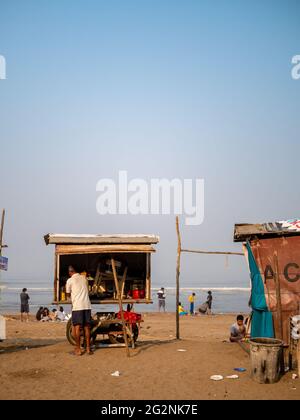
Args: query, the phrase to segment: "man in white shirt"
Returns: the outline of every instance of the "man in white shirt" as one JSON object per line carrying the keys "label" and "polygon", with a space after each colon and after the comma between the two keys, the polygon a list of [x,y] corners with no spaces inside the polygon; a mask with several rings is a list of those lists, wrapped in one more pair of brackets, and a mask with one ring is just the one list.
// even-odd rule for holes
{"label": "man in white shirt", "polygon": [[78,273],[78,270],[73,266],[69,266],[69,274],[70,278],[67,280],[66,287],[66,291],[67,297],[71,297],[72,305],[72,314],[73,334],[75,339],[76,345],[75,349],[74,354],[81,357],[82,353],[80,347],[80,329],[84,327],[84,331],[86,342],[86,351],[89,356],[93,354],[90,347],[90,335],[91,313],[91,303],[90,303],[88,287],[86,278]]}

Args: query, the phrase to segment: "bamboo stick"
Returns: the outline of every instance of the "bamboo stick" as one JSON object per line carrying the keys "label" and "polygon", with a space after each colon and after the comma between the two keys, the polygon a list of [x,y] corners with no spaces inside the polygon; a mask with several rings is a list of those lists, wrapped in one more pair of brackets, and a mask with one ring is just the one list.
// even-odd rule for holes
{"label": "bamboo stick", "polygon": [[181,249],[181,252],[194,253],[205,254],[222,255],[233,255],[244,256],[244,253],[232,252],[214,251],[207,251],[197,250],[185,249]]}
{"label": "bamboo stick", "polygon": [[274,262],[275,271],[274,272],[274,278],[276,290],[276,296],[277,316],[279,328],[279,337],[282,341],[283,337],[283,330],[282,311],[281,296],[280,281],[279,272],[278,257],[277,252],[274,252],[273,258]]}
{"label": "bamboo stick", "polygon": [[176,216],[176,224],[177,242],[178,240],[177,249],[177,253],[176,274],[176,338],[180,340],[180,332],[179,317],[179,313],[178,309],[179,305],[179,300],[180,280],[180,268],[181,248],[181,240],[179,226],[179,218],[180,217]]}
{"label": "bamboo stick", "polygon": [[5,213],[5,209],[3,209],[2,212],[1,224],[0,231],[0,256],[2,255],[3,241],[3,233],[4,225]]}
{"label": "bamboo stick", "polygon": [[128,343],[126,326],[124,316],[123,310],[122,295],[121,297],[119,286],[118,279],[115,266],[115,262],[113,258],[111,258],[112,267],[115,285],[117,293],[117,297],[119,302],[119,306],[121,317],[123,331],[124,341],[125,344],[127,357],[130,357],[130,355]]}

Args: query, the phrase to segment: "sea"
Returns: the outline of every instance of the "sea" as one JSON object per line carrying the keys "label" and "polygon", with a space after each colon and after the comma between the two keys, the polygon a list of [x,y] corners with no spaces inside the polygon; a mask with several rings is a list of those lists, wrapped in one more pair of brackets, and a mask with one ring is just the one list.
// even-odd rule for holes
{"label": "sea", "polygon": [[[193,292],[196,294],[196,307],[205,302],[208,290],[212,291],[213,298],[212,313],[249,313],[249,308],[248,303],[250,296],[250,288],[242,287],[185,287],[180,289],[180,300],[184,308],[188,309],[189,305],[188,300],[189,295]],[[18,281],[1,282],[0,287],[0,313],[14,313],[19,312],[20,306],[20,294],[23,287],[27,287],[30,298],[30,312],[35,313],[40,306],[52,308],[53,294],[53,285],[42,282],[34,282],[34,283]],[[153,304],[143,304],[135,305],[134,310],[140,312],[156,312],[158,309],[157,298],[156,294],[160,287],[152,286],[152,296]],[[166,311],[171,312],[175,312],[176,304],[176,291],[175,287],[169,287],[165,286],[166,298]],[[93,311],[118,311],[117,305],[93,305]],[[67,313],[71,311],[70,305],[66,304],[64,308]]]}

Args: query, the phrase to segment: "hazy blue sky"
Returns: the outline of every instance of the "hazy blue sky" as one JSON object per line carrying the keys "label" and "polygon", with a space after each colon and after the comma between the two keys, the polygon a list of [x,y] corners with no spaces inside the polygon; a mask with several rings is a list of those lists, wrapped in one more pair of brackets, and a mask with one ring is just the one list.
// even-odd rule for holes
{"label": "hazy blue sky", "polygon": [[[1,163],[0,206],[7,209],[5,240],[8,244],[9,272],[2,274],[2,280],[27,279],[50,281],[53,275],[53,248],[44,246],[43,235],[49,232],[83,233],[138,232],[160,234],[161,241],[153,261],[153,284],[175,284],[176,241],[173,216],[99,216],[96,211],[96,182],[103,177],[116,178],[120,169],[126,169],[130,178],[205,178],[205,221],[200,227],[183,227],[183,246],[210,249],[241,250],[232,240],[234,223],[280,220],[300,216],[299,181],[300,81],[291,78],[291,58],[300,52],[300,2],[296,0],[235,1],[167,0],[138,1],[0,0],[0,54],[6,57],[8,79],[0,81],[0,121]],[[217,282],[224,285],[249,285],[245,262],[241,257],[231,258],[229,269],[225,269],[223,257],[183,256],[182,285],[206,286]]]}

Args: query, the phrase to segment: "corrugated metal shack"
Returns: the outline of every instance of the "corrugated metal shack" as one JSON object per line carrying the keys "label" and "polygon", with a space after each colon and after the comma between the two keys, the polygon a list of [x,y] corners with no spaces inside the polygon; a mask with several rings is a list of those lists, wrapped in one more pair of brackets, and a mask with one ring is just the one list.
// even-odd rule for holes
{"label": "corrugated metal shack", "polygon": [[300,220],[296,219],[271,223],[255,224],[236,224],[234,230],[234,242],[243,242],[247,245],[244,248],[251,270],[251,258],[252,260],[252,270],[251,274],[252,284],[252,290],[251,301],[254,312],[254,323],[252,326],[252,336],[268,336],[263,333],[268,330],[268,315],[274,326],[274,337],[283,339],[287,344],[289,339],[290,317],[299,313],[300,297]]}
{"label": "corrugated metal shack", "polygon": [[123,234],[108,235],[94,234],[48,234],[44,236],[45,244],[55,244],[54,295],[54,303],[66,303],[65,287],[68,276],[68,266],[73,264],[79,266],[87,279],[91,303],[99,304],[111,304],[118,303],[111,263],[111,259],[114,258],[119,280],[125,272],[126,278],[122,292],[123,303],[152,303],[151,296],[151,254],[155,252],[153,245],[159,243],[159,237],[154,235],[131,234],[127,235]]}

